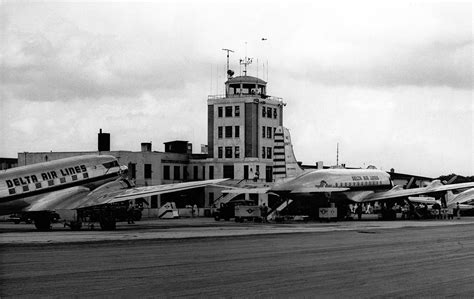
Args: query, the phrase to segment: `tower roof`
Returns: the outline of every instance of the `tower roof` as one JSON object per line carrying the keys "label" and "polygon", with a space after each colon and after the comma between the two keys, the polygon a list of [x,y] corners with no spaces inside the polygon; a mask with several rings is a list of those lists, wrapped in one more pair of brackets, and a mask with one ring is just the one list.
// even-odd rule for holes
{"label": "tower roof", "polygon": [[253,84],[257,83],[258,84],[266,85],[266,83],[268,83],[263,80],[256,77],[250,76],[236,76],[238,77],[231,78],[225,83],[227,84],[244,83]]}

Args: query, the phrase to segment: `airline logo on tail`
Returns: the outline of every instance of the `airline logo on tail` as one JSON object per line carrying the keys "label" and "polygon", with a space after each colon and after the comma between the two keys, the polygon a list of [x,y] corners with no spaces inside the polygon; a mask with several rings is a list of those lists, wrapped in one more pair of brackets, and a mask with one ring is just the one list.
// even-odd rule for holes
{"label": "airline logo on tail", "polygon": [[288,129],[281,126],[277,127],[274,136],[274,148],[273,171],[273,178],[276,182],[276,180],[290,177],[294,177],[303,172],[303,171],[299,166],[295,157],[292,144],[290,134]]}

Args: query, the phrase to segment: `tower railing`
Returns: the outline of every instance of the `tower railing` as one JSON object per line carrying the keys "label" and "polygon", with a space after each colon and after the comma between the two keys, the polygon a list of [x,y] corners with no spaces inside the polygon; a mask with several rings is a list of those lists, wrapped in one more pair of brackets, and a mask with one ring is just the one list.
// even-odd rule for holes
{"label": "tower railing", "polygon": [[278,101],[282,101],[284,100],[280,97],[271,96],[252,94],[229,94],[227,95],[223,94],[219,94],[217,95],[208,95],[208,100],[212,100],[229,98],[233,98],[250,97],[259,97],[263,99],[273,100]]}

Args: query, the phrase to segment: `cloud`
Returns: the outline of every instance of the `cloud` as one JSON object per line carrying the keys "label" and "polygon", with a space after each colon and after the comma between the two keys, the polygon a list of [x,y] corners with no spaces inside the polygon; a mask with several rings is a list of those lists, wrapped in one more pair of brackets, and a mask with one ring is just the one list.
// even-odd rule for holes
{"label": "cloud", "polygon": [[112,35],[97,34],[80,29],[71,23],[58,19],[52,24],[48,24],[47,29],[41,32],[23,32],[11,28],[7,30],[1,67],[2,79],[2,96],[7,99],[24,99],[32,101],[67,101],[88,98],[98,98],[106,96],[127,97],[139,97],[144,93],[164,89],[178,89],[183,87],[196,71],[195,66],[204,66],[195,61],[192,66],[187,59],[169,47],[164,47],[141,40],[124,40]]}

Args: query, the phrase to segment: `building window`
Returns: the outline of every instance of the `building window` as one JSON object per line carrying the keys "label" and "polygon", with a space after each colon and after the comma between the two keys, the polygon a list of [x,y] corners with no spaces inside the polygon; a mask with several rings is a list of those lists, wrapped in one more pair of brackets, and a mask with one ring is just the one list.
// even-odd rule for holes
{"label": "building window", "polygon": [[220,126],[218,128],[218,138],[223,138],[223,128],[224,127]]}
{"label": "building window", "polygon": [[234,151],[235,158],[240,158],[240,150],[239,146],[235,146]]}
{"label": "building window", "polygon": [[265,138],[265,126],[262,126],[262,138]]}
{"label": "building window", "polygon": [[234,135],[235,135],[234,137],[236,138],[240,138],[240,126],[235,126],[234,131],[235,129]]}
{"label": "building window", "polygon": [[225,109],[225,116],[228,117],[232,117],[232,106],[226,106]]}
{"label": "building window", "polygon": [[232,158],[232,147],[228,146],[230,147],[225,147],[225,158]]}
{"label": "building window", "polygon": [[272,108],[271,107],[267,107],[267,116],[268,118],[272,118]]}
{"label": "building window", "polygon": [[235,106],[234,109],[234,116],[236,117],[240,117],[240,106]]}
{"label": "building window", "polygon": [[272,136],[272,127],[267,127],[267,138],[270,138],[271,140]]}
{"label": "building window", "polygon": [[188,173],[187,166],[183,166],[183,180],[187,180],[188,178]]}
{"label": "building window", "polygon": [[131,179],[136,179],[136,163],[129,163],[128,166],[128,173]]}
{"label": "building window", "polygon": [[193,176],[194,180],[197,180],[198,178],[198,166],[194,166],[193,169]]}
{"label": "building window", "polygon": [[272,147],[267,147],[267,159],[271,159],[272,157]]}
{"label": "building window", "polygon": [[174,180],[180,180],[180,167],[178,166],[174,166]]}
{"label": "building window", "polygon": [[222,158],[223,156],[223,147],[218,147],[218,158]]}
{"label": "building window", "polygon": [[262,158],[265,158],[265,147],[262,147]]}
{"label": "building window", "polygon": [[209,166],[209,179],[214,179],[214,166],[210,165],[212,166]]}
{"label": "building window", "polygon": [[205,180],[205,170],[206,170],[205,166],[202,166],[202,179]]}
{"label": "building window", "polygon": [[225,138],[232,138],[232,126],[226,126],[225,129]]}
{"label": "building window", "polygon": [[218,107],[218,117],[223,117],[223,107]]}
{"label": "building window", "polygon": [[165,180],[169,180],[170,178],[170,166],[168,165],[164,165],[163,168],[163,179]]}
{"label": "building window", "polygon": [[273,108],[273,115],[276,120],[277,117],[277,109],[275,108]]}
{"label": "building window", "polygon": [[266,109],[263,105],[262,108],[262,117],[266,117]]}
{"label": "building window", "polygon": [[144,178],[147,179],[151,179],[152,177],[152,165],[150,164],[145,164],[144,167]]}
{"label": "building window", "polygon": [[158,208],[158,197],[157,195],[153,195],[152,197],[151,195],[151,204],[150,208]]}

